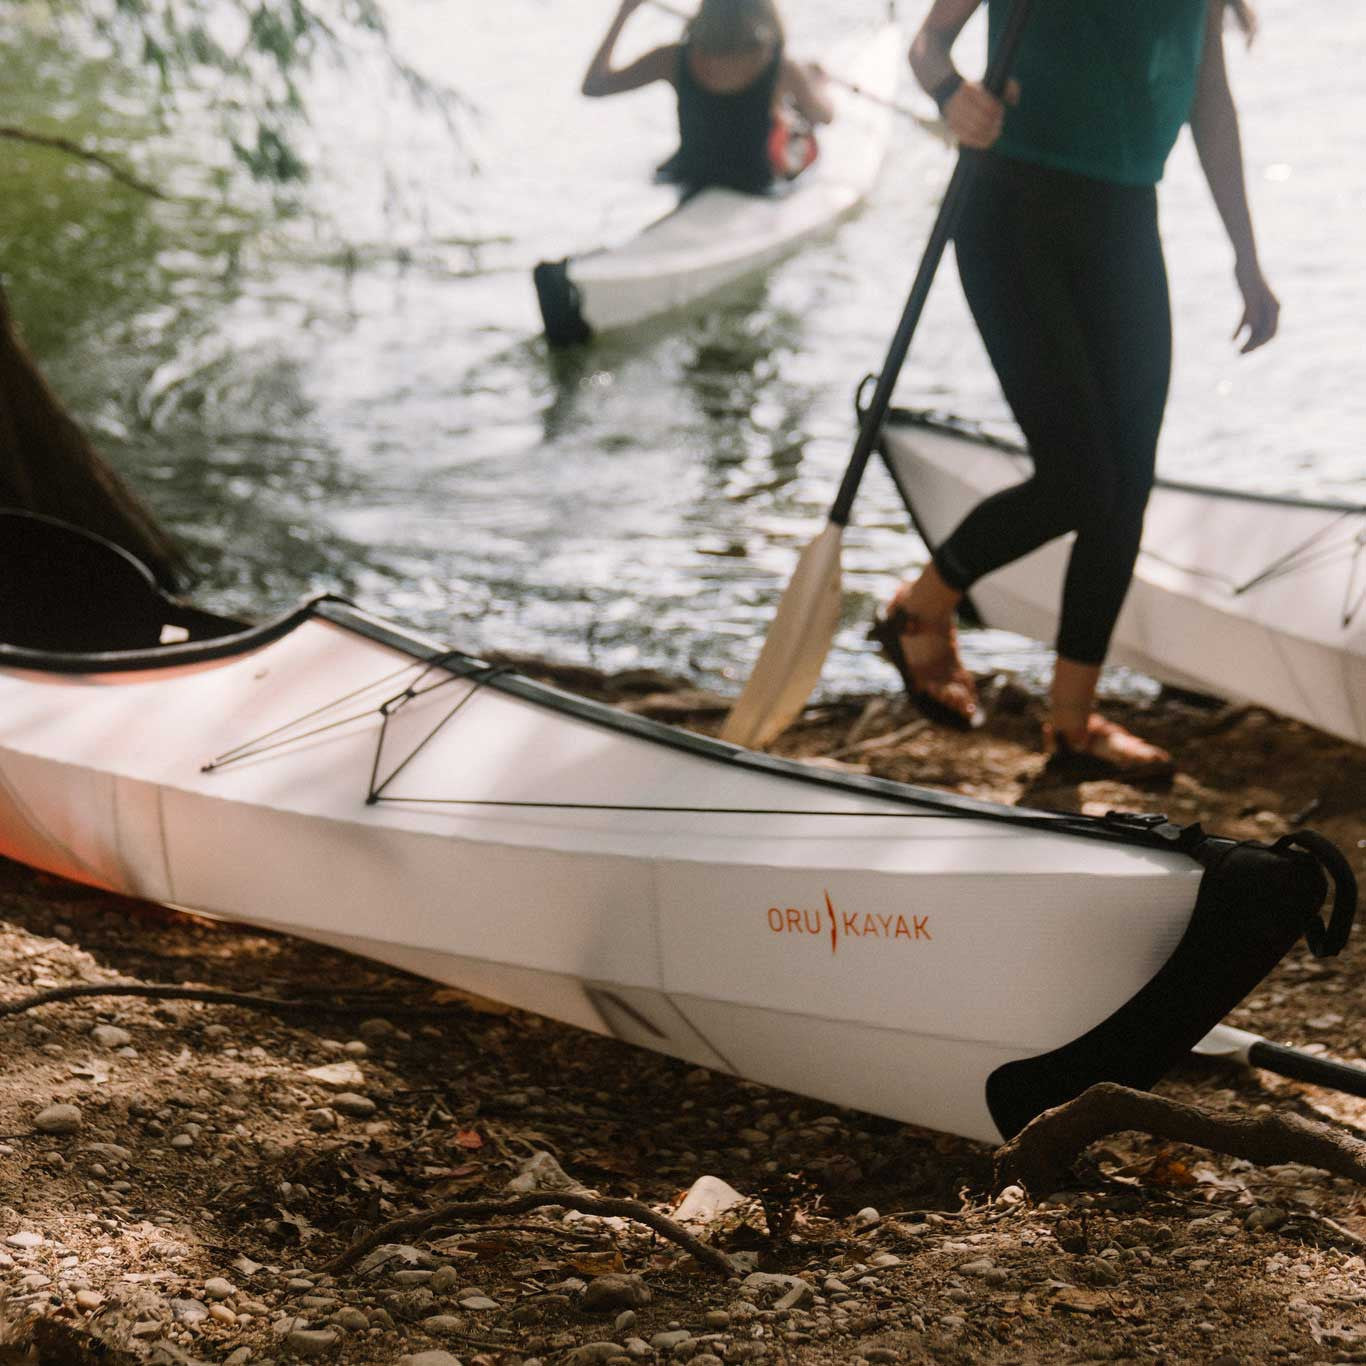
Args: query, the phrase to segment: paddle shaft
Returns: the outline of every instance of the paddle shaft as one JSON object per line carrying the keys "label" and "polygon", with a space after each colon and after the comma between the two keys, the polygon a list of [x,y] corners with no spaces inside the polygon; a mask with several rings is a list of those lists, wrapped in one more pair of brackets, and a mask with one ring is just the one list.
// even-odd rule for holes
{"label": "paddle shaft", "polygon": [[1366,1098],[1366,1069],[1338,1062],[1260,1039],[1249,1047],[1247,1057],[1250,1065],[1300,1081]]}
{"label": "paddle shaft", "polygon": [[[847,468],[829,516],[829,522],[841,527],[847,526],[855,497],[885,420],[895,386],[945,250],[960,217],[979,153],[966,149],[961,152],[939,210],[902,315],[868,407],[862,415],[858,436]],[[985,87],[999,98],[1003,93],[1033,0],[1015,0],[1005,30],[984,76]]]}

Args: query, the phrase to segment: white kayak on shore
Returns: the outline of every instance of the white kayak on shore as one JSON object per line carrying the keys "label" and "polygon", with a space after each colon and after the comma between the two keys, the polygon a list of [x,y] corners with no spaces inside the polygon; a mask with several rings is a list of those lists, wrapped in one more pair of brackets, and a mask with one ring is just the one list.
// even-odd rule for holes
{"label": "white kayak on shore", "polygon": [[[47,520],[0,512],[0,854],[98,887],[302,936],[702,1065],[919,1124],[994,1142],[1099,1079],[1147,1086],[1221,1019],[1304,932],[1321,953],[1345,943],[1351,913],[1332,851],[1238,846],[1149,817],[1092,818],[1024,811],[761,755],[568,695],[326,598],[260,626],[246,626],[168,603],[133,559],[103,542]],[[1325,866],[1341,886],[1328,927],[1318,920]]]}
{"label": "white kayak on shore", "polygon": [[533,273],[547,338],[552,345],[572,344],[688,305],[771,265],[809,238],[827,230],[858,206],[874,185],[889,144],[894,113],[889,105],[904,58],[904,44],[895,25],[888,24],[836,48],[825,60],[830,70],[867,94],[856,93],[845,84],[831,86],[836,118],[816,131],[820,153],[816,162],[794,181],[759,196],[711,186],[687,197],[673,211],[622,244],[539,265]]}
{"label": "white kayak on shore", "polygon": [[[1366,505],[1309,501],[1159,480],[1150,500],[1136,573],[1113,637],[1110,658],[1179,688],[1267,707],[1359,744],[1366,744]],[[950,420],[898,411],[883,430],[882,453],[919,533],[931,547],[940,543],[980,499],[1028,477],[1031,466],[1022,449]],[[1063,537],[984,578],[970,591],[971,604],[984,623],[1050,643],[1054,637],[1069,538]]]}

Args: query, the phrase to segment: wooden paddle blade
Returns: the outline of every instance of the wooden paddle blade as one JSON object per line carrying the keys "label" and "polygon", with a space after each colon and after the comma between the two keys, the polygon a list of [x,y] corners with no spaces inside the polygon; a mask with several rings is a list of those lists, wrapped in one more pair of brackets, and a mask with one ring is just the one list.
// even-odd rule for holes
{"label": "wooden paddle blade", "polygon": [[797,718],[819,679],[825,659],[837,629],[841,605],[841,547],[843,527],[831,521],[802,554],[780,604],[750,679],[726,719],[720,738],[750,748],[760,748],[778,736]]}

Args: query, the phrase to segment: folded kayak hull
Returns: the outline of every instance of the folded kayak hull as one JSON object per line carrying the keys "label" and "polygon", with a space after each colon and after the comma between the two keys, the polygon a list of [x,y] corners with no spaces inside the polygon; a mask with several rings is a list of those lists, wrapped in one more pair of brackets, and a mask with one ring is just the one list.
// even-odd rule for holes
{"label": "folded kayak hull", "polygon": [[1209,901],[1211,871],[1143,825],[1023,812],[759,755],[571,697],[334,602],[316,602],[277,623],[177,645],[85,653],[0,645],[0,854],[92,885],[302,936],[700,1064],[939,1129],[995,1141],[1042,1108],[1105,1076],[1147,1085],[1237,1002],[1303,929],[1323,893],[1317,865],[1281,856],[1295,887],[1269,879],[1261,911]]}
{"label": "folded kayak hull", "polygon": [[[1366,745],[1366,507],[1237,493],[1159,480],[1150,501],[1136,574],[1115,631],[1109,658],[1183,689],[1261,705],[1357,743]],[[959,425],[905,412],[893,414],[883,434],[882,453],[918,530],[930,546],[938,545],[981,498],[1029,477],[1030,467],[1023,450]],[[984,623],[1050,643],[1055,636],[1062,580],[1071,539],[1066,536],[984,578],[971,589],[972,604]]]}
{"label": "folded kayak hull", "polygon": [[[825,231],[858,206],[874,184],[891,136],[892,109],[842,87],[833,87],[836,121],[819,131],[821,158],[792,184],[770,195],[750,195],[712,187],[687,197],[679,207],[625,243],[538,266],[533,276],[547,338],[553,346],[573,344],[684,307],[767,268],[810,238]],[[904,53],[896,26],[886,24],[872,36],[844,46],[828,60],[831,68],[875,97],[890,100]]]}

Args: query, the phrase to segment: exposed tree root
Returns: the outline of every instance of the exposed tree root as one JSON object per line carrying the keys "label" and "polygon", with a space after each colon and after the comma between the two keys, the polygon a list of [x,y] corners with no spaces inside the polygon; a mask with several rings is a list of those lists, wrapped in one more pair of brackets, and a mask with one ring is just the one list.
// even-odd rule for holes
{"label": "exposed tree root", "polygon": [[370,1251],[383,1244],[419,1234],[440,1225],[521,1214],[536,1208],[555,1206],[593,1215],[628,1219],[646,1225],[656,1233],[682,1247],[706,1268],[727,1279],[736,1273],[727,1255],[696,1238],[679,1224],[642,1203],[631,1199],[592,1196],[568,1192],[529,1193],[510,1199],[450,1203],[424,1213],[412,1215],[385,1223],[355,1242],[324,1268],[328,1275],[344,1272]]}
{"label": "exposed tree root", "polygon": [[1366,1185],[1366,1142],[1292,1113],[1248,1115],[1219,1114],[1110,1082],[1093,1086],[1073,1100],[1044,1112],[998,1150],[993,1161],[997,1190],[1016,1183],[1038,1198],[1060,1188],[1074,1159],[1092,1143],[1114,1132],[1137,1130],[1161,1139],[1193,1145],[1263,1165],[1294,1163],[1312,1166]]}

